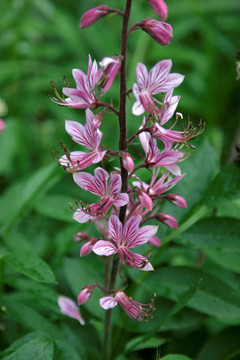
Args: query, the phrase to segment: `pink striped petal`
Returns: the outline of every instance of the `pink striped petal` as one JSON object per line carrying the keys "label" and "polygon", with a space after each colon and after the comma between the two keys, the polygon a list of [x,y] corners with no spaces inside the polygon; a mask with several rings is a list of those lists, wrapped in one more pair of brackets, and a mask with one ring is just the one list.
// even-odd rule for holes
{"label": "pink striped petal", "polygon": [[120,175],[116,173],[112,173],[110,177],[109,186],[109,192],[111,196],[115,196],[116,195],[120,192],[122,184],[121,177]]}
{"label": "pink striped petal", "polygon": [[163,60],[161,61],[160,61],[150,70],[149,75],[149,85],[148,89],[151,94],[156,94],[161,92],[165,92],[164,87],[165,82],[168,80],[170,71],[172,66],[172,61],[170,60]]}
{"label": "pink striped petal", "polygon": [[109,256],[115,254],[117,251],[117,249],[110,241],[100,240],[93,246],[92,251],[95,253],[100,256]]}
{"label": "pink striped petal", "polygon": [[99,300],[100,304],[101,307],[106,310],[111,309],[109,308],[114,308],[118,303],[116,299],[114,299],[116,298],[111,296],[108,296],[104,297]]}
{"label": "pink striped petal", "polygon": [[116,215],[112,215],[108,223],[108,231],[112,239],[119,245],[121,244],[122,232],[123,227],[122,224],[119,219]]}
{"label": "pink striped petal", "polygon": [[73,174],[73,178],[76,184],[84,190],[92,193],[99,196],[103,196],[104,194],[103,192],[102,194],[102,189],[97,186],[95,182],[94,176],[86,172],[78,172],[80,173],[75,173]]}
{"label": "pink striped petal", "polygon": [[80,223],[84,223],[95,219],[95,217],[87,213],[85,213],[82,209],[78,209],[74,212],[73,219],[79,222]]}
{"label": "pink striped petal", "polygon": [[124,193],[120,193],[122,194],[117,195],[114,200],[113,205],[117,207],[120,207],[125,205],[129,202],[129,198],[128,194]]}
{"label": "pink striped petal", "polygon": [[140,87],[141,88],[146,88],[148,85],[148,73],[146,67],[143,63],[138,63],[136,70],[136,76],[138,84]]}
{"label": "pink striped petal", "polygon": [[158,226],[150,225],[146,226],[144,226],[138,230],[135,238],[129,242],[128,243],[127,247],[129,248],[139,246],[146,243],[150,240],[151,237],[155,235],[158,229]]}
{"label": "pink striped petal", "polygon": [[140,216],[132,216],[126,223],[124,226],[123,233],[123,239],[122,244],[124,245],[130,242],[136,238],[137,233],[139,229],[139,225],[142,219],[142,217]]}

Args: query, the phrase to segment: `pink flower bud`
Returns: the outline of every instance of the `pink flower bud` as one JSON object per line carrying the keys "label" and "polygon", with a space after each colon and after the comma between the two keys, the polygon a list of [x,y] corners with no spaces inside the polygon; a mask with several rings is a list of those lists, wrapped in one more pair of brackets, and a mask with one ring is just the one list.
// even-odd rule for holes
{"label": "pink flower bud", "polygon": [[169,44],[173,35],[173,31],[171,25],[167,23],[153,19],[148,18],[141,21],[143,22],[138,23],[138,26],[140,26],[142,30],[143,30],[149,34],[157,43],[164,46]]}
{"label": "pink flower bud", "polygon": [[95,23],[98,19],[108,14],[110,9],[105,5],[101,5],[99,6],[91,9],[84,13],[80,21],[80,28],[85,28],[90,26]]}
{"label": "pink flower bud", "polygon": [[175,205],[181,208],[186,208],[187,206],[185,199],[179,195],[175,194],[167,194],[165,197],[167,200],[171,202]]}
{"label": "pink flower bud", "polygon": [[153,206],[152,200],[150,196],[144,192],[140,190],[137,193],[139,200],[142,206],[146,208],[147,210],[151,211]]}
{"label": "pink flower bud", "polygon": [[123,152],[122,153],[122,159],[123,167],[130,172],[132,172],[134,167],[134,162],[132,157],[129,153]]}
{"label": "pink flower bud", "polygon": [[92,251],[93,246],[94,246],[97,241],[97,239],[96,238],[92,238],[88,241],[81,247],[80,254],[81,258],[83,256],[85,256],[91,253]]}
{"label": "pink flower bud", "polygon": [[79,294],[77,299],[78,303],[78,305],[81,305],[87,301],[90,297],[94,289],[94,286],[93,285],[89,285],[85,287],[84,287]]}
{"label": "pink flower bud", "polygon": [[157,219],[166,225],[172,228],[177,228],[178,226],[178,224],[175,218],[172,216],[166,213],[159,213],[156,217]]}
{"label": "pink flower bud", "polygon": [[168,9],[166,3],[162,0],[148,0],[150,4],[154,10],[161,20],[165,20],[167,17],[168,13]]}
{"label": "pink flower bud", "polygon": [[161,243],[160,239],[156,236],[155,235],[151,237],[149,241],[150,244],[156,247],[160,247]]}
{"label": "pink flower bud", "polygon": [[83,232],[79,232],[75,234],[73,238],[75,242],[79,242],[80,241],[89,239],[89,237],[87,233]]}
{"label": "pink flower bud", "polygon": [[5,128],[5,124],[3,120],[1,118],[0,121],[0,132],[2,132]]}

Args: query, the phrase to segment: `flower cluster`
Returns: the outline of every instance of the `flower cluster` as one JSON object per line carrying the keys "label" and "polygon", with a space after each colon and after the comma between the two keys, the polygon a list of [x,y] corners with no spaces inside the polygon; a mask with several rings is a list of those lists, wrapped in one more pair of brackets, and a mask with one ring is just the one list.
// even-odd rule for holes
{"label": "flower cluster", "polygon": [[[178,194],[168,192],[183,178],[179,164],[185,157],[190,146],[187,142],[201,133],[204,127],[201,123],[196,128],[189,123],[182,131],[172,130],[181,114],[177,113],[173,124],[169,129],[166,125],[174,116],[180,97],[173,94],[174,89],[180,85],[184,79],[183,75],[171,72],[172,60],[160,60],[149,72],[143,63],[136,64],[136,81],[129,92],[126,87],[126,51],[119,56],[103,58],[99,65],[89,57],[87,74],[78,69],[73,69],[73,77],[76,83],[76,88],[64,87],[62,91],[66,98],[60,96],[55,89],[58,99],[52,99],[60,105],[80,109],[86,109],[86,125],[73,121],[66,121],[66,130],[73,140],[88,150],[69,152],[65,145],[61,145],[65,154],[58,159],[59,164],[66,170],[72,173],[74,182],[82,189],[101,198],[98,202],[87,204],[77,202],[78,207],[74,210],[73,219],[80,223],[91,222],[95,224],[101,235],[97,238],[92,238],[85,233],[76,233],[75,241],[85,241],[81,248],[80,255],[85,256],[92,253],[110,260],[116,265],[147,271],[154,271],[149,257],[129,250],[148,243],[160,247],[160,239],[156,236],[158,225],[142,225],[151,220],[160,222],[171,228],[178,227],[176,219],[168,213],[159,212],[159,205],[164,199],[181,208],[186,208],[186,200]],[[114,288],[115,283],[104,288],[98,284],[85,286],[78,295],[78,304],[81,305],[89,299],[95,287],[100,288],[106,295],[100,299],[100,306],[106,310],[114,307],[118,304],[124,309],[130,318],[142,321],[150,319],[154,310],[153,301],[147,304],[141,304],[126,295],[123,290]],[[162,21],[147,18],[129,28],[125,25],[125,39],[135,30],[140,29],[146,32],[159,44],[166,45],[172,40],[172,25],[163,22],[167,16],[167,6],[163,0],[147,0]],[[100,129],[105,110],[111,111],[113,116],[117,116],[120,124],[120,143],[118,151],[101,146],[103,134]],[[101,5],[86,12],[80,22],[80,28],[86,28],[111,13],[124,17],[126,25],[129,18],[131,0],[127,4],[124,12]],[[136,101],[132,104],[132,114],[136,116],[136,121],[142,116],[138,131],[127,140],[124,132],[126,115],[124,106],[127,93],[133,92]],[[121,69],[120,100],[119,109],[99,99],[109,90]],[[59,304],[62,312],[84,323],[76,305],[69,299],[60,297]],[[136,166],[132,156],[128,151],[128,145],[138,136],[144,153],[142,162],[138,161]],[[115,168],[109,173],[105,168],[107,160],[112,157],[120,157],[121,170]],[[145,168],[152,176],[149,184],[142,180],[137,173],[140,168]],[[93,174],[82,170],[101,162]]]}

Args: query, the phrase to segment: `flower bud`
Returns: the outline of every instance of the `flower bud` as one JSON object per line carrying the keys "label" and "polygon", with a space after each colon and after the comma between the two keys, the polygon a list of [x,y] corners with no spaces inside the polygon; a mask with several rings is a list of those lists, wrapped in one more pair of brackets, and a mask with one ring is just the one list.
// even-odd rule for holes
{"label": "flower bud", "polygon": [[162,0],[148,0],[148,1],[154,10],[157,15],[158,15],[161,20],[165,20],[167,17],[168,13],[168,9],[166,3]]}
{"label": "flower bud", "polygon": [[134,167],[134,162],[132,157],[129,153],[123,152],[122,153],[122,159],[123,167],[130,172],[132,172]]}
{"label": "flower bud", "polygon": [[137,194],[140,202],[142,206],[146,208],[147,210],[151,211],[153,206],[152,200],[150,196],[144,192],[140,190],[136,192],[138,193]]}
{"label": "flower bud", "polygon": [[93,246],[94,246],[97,241],[97,239],[96,238],[92,238],[88,241],[81,247],[80,254],[81,258],[83,256],[85,256],[91,253],[92,251]]}
{"label": "flower bud", "polygon": [[156,247],[160,247],[161,243],[160,239],[156,236],[155,235],[151,237],[149,241],[150,244]]}
{"label": "flower bud", "polygon": [[94,289],[94,286],[93,285],[89,285],[85,287],[84,287],[79,294],[77,299],[78,305],[81,305],[87,301],[90,297]]}
{"label": "flower bud", "polygon": [[153,19],[148,18],[141,21],[143,22],[138,23],[138,26],[143,30],[149,34],[157,43],[164,46],[169,44],[173,35],[173,31],[171,25],[167,23]]}
{"label": "flower bud", "polygon": [[89,237],[87,233],[83,232],[79,232],[75,234],[73,238],[75,242],[79,242],[80,241],[89,239]]}
{"label": "flower bud", "polygon": [[5,124],[3,120],[1,118],[0,121],[0,132],[2,132],[5,128]]}
{"label": "flower bud", "polygon": [[84,13],[80,21],[80,28],[82,29],[90,26],[95,23],[98,19],[108,14],[110,9],[105,5],[101,5],[99,6],[91,9]]}
{"label": "flower bud", "polygon": [[157,220],[158,220],[165,224],[166,225],[172,228],[177,228],[178,226],[178,224],[175,218],[172,216],[166,213],[160,213],[156,216]]}
{"label": "flower bud", "polygon": [[186,202],[184,198],[177,194],[167,194],[165,197],[167,200],[171,202],[175,205],[181,208],[186,208],[187,206]]}

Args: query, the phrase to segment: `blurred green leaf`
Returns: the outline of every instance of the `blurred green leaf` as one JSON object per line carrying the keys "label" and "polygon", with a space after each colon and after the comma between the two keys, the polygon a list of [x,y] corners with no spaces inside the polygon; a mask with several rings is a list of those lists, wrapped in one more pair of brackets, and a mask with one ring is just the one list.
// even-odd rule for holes
{"label": "blurred green leaf", "polygon": [[215,206],[217,201],[219,201],[240,198],[240,167],[236,164],[232,163],[224,167],[216,177],[211,184],[208,189],[205,195],[205,200],[212,205]]}
{"label": "blurred green leaf", "polygon": [[[37,333],[32,333],[19,340],[12,345],[7,351],[7,355],[2,358],[4,360],[16,360],[20,359],[29,360],[52,360],[54,353],[54,345],[52,341],[48,337],[41,335],[37,335]],[[17,348],[15,347],[20,346]]]}
{"label": "blurred green leaf", "polygon": [[167,355],[160,359],[163,360],[192,360],[188,357],[183,355],[177,354],[171,354]]}
{"label": "blurred green leaf", "polygon": [[128,342],[127,343],[125,347],[125,352],[128,353],[132,351],[136,351],[138,350],[155,348],[159,347],[164,344],[167,340],[158,338],[156,337],[152,337],[147,339],[146,340],[144,336],[139,336],[137,337],[132,339]]}
{"label": "blurred green leaf", "polygon": [[207,249],[213,249],[224,250],[230,252],[235,252],[240,251],[240,223],[237,219],[227,218],[208,218],[199,221],[186,231],[176,240],[179,244],[184,245],[190,248],[194,249],[198,249],[203,251]]}
{"label": "blurred green leaf", "polygon": [[207,249],[209,250],[205,250],[206,255],[216,263],[224,268],[228,269],[235,272],[239,274],[240,272],[240,255],[239,251],[235,252],[226,252],[221,250]]}
{"label": "blurred green leaf", "polygon": [[56,283],[55,277],[52,271],[48,265],[41,259],[35,255],[30,252],[24,251],[20,252],[13,253],[7,253],[3,255],[3,260],[9,265],[17,271],[37,281],[49,283]]}
{"label": "blurred green leaf", "polygon": [[70,198],[65,195],[55,194],[53,195],[47,195],[40,198],[34,201],[33,208],[42,215],[51,218],[58,220],[69,222],[73,223],[72,217],[73,213],[69,207]]}
{"label": "blurred green leaf", "polygon": [[188,306],[202,313],[207,314],[230,324],[240,324],[240,313],[239,294],[231,287],[211,274],[196,268],[188,267],[172,267],[170,268],[162,268],[160,272],[151,275],[151,279],[143,282],[142,286],[151,293],[155,291],[158,296],[162,296],[173,300],[178,301],[182,293],[188,289],[190,285],[195,283],[202,279],[201,284],[194,297],[188,301]]}
{"label": "blurred green leaf", "polygon": [[56,347],[60,352],[60,357],[58,357],[58,360],[80,360],[83,358],[79,356],[79,355],[67,342],[63,341],[56,341],[55,343]]}
{"label": "blurred green leaf", "polygon": [[0,219],[3,223],[3,235],[6,235],[7,233],[18,219],[27,206],[29,206],[33,199],[37,197],[41,191],[45,190],[50,182],[52,185],[61,177],[61,173],[56,173],[56,163],[51,164],[51,165],[39,170],[31,176],[29,180],[19,183],[15,183],[11,188],[6,191],[0,200],[0,206],[3,210],[1,213]]}
{"label": "blurred green leaf", "polygon": [[231,328],[227,328],[213,336],[206,343],[200,351],[196,359],[199,360],[216,360],[231,359],[235,359],[235,355],[239,357],[240,351],[240,327],[233,327]]}

